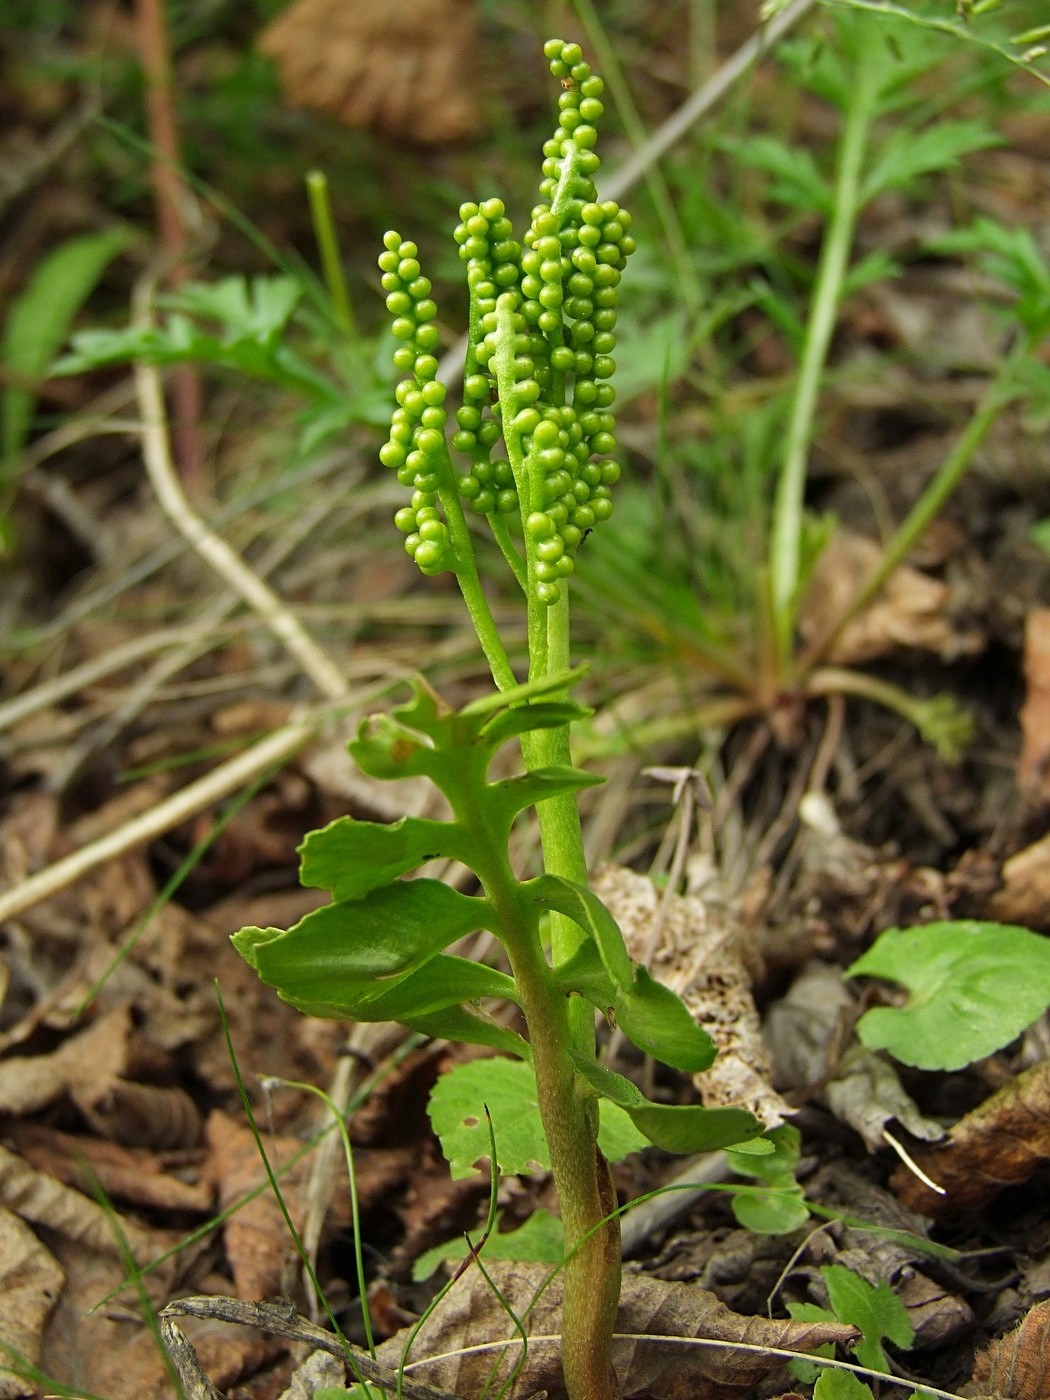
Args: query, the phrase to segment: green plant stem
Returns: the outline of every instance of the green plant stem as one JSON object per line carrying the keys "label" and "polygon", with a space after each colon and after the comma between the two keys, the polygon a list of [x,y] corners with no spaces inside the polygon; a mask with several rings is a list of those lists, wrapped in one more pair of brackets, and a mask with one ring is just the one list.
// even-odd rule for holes
{"label": "green plant stem", "polygon": [[[615,1195],[609,1170],[597,1144],[597,1103],[575,1072],[572,1053],[594,1057],[594,1012],[582,997],[569,1000],[552,984],[552,968],[562,965],[586,938],[581,928],[558,912],[550,913],[551,964],[546,958],[503,851],[492,850],[489,879],[481,867],[475,866],[496,909],[529,1032],[540,1110],[564,1227],[567,1254],[562,1329],[562,1367],[570,1400],[612,1400],[616,1390],[611,1367],[611,1347],[621,1273],[619,1230]],[[512,303],[502,298],[497,301],[497,343],[488,368],[496,376],[504,439],[524,521],[539,499],[514,419],[522,406],[517,390]],[[568,589],[553,606],[537,600],[536,552],[526,547],[526,592],[530,682],[568,671],[570,660]],[[587,869],[576,797],[568,794],[537,803],[544,871],[586,885]],[[522,735],[523,756],[527,770],[571,762],[568,726]],[[556,211],[571,194],[574,159],[570,151],[551,208]]]}
{"label": "green plant stem", "polygon": [[[496,914],[528,1027],[538,1100],[563,1222],[567,1258],[563,1307],[562,1366],[570,1400],[613,1400],[615,1389],[611,1366],[611,1343],[620,1286],[620,1244],[616,1197],[608,1167],[597,1145],[597,1099],[582,1087],[569,1052],[573,1043],[572,1005],[555,983],[540,943],[535,913],[525,902],[506,855],[487,829],[453,801],[458,819],[469,827],[482,855],[474,864]],[[590,1036],[593,1053],[593,1018]]]}
{"label": "green plant stem", "polygon": [[305,179],[313,229],[322,268],[323,277],[339,327],[347,338],[354,338],[356,331],[354,316],[342,264],[328,190],[327,178],[323,172],[315,169],[308,172]]}
{"label": "green plant stem", "polygon": [[446,449],[438,491],[452,546],[457,582],[473,626],[495,684],[501,692],[510,689],[518,684],[480,579],[472,538],[455,481],[455,472]]}
{"label": "green plant stem", "polygon": [[861,176],[864,157],[879,92],[877,64],[871,59],[859,63],[856,85],[839,144],[834,208],[822,247],[797,385],[786,437],[785,453],[776,487],[770,545],[770,567],[776,640],[782,667],[788,667],[793,647],[795,618],[801,578],[801,544],[806,473],[819,391],[846,275],[857,215],[861,206]]}
{"label": "green plant stem", "polygon": [[800,663],[807,671],[825,657],[848,625],[878,594],[889,577],[907,556],[930,524],[941,511],[972,461],[974,454],[1001,413],[1019,392],[1015,376],[1019,365],[1033,352],[1030,340],[1024,336],[1016,345],[986,389],[958,441],[889,542],[877,566],[857,590],[841,616],[805,650]]}

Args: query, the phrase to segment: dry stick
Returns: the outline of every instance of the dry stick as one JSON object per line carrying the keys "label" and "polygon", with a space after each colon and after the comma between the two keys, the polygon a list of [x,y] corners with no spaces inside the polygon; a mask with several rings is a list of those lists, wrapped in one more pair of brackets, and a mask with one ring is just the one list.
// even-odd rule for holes
{"label": "dry stick", "polygon": [[[330,700],[344,699],[349,691],[343,674],[305,630],[278,594],[261,580],[224,539],[214,533],[188,503],[174,471],[169,450],[159,372],[152,367],[137,362],[134,373],[142,420],[142,441],[145,463],[151,484],[166,515],[192,547],[261,618],[286,647],[321,693]],[[140,309],[146,289],[140,286],[135,293]]]}
{"label": "dry stick", "polygon": [[[142,420],[143,453],[150,481],[165,513],[187,541],[262,619],[328,700],[346,703],[350,690],[342,673],[311,638],[288,607],[190,507],[179,484],[170,455],[159,376],[154,368],[137,364],[134,376]],[[106,861],[160,836],[298,751],[332,714],[327,709],[296,719],[244,753],[222,765],[141,816],[48,867],[0,895],[0,921],[17,915],[65,888]],[[135,292],[140,313],[149,290],[142,284]]]}
{"label": "dry stick", "polygon": [[[52,779],[52,788],[61,792],[91,756],[109,746],[141,713],[168,681],[214,647],[221,629],[238,604],[237,596],[225,592],[209,601],[202,610],[195,636],[186,639],[172,651],[166,651],[156,659],[145,674],[133,683],[114,710],[77,746]],[[258,574],[262,579],[273,572],[323,518],[323,507],[316,507],[311,511],[303,511],[292,525],[275,540],[258,564]]]}
{"label": "dry stick", "polygon": [[62,890],[101,865],[164,834],[251,781],[271,767],[286,761],[310,740],[338,712],[327,706],[303,713],[243,753],[225,763],[136,818],[42,870],[0,895],[0,922],[13,918]]}

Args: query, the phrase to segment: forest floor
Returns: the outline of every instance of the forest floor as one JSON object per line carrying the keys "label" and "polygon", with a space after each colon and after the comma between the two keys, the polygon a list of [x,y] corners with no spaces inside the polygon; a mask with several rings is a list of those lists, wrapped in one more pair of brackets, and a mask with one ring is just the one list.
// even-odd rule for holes
{"label": "forest floor", "polygon": [[[0,1375],[0,1397],[58,1393],[118,1400],[175,1394],[156,1312],[186,1295],[279,1305],[180,1321],[210,1382],[230,1400],[263,1400],[345,1383],[341,1361],[315,1359],[288,1390],[313,1347],[291,1318],[316,1312],[288,1224],[305,1240],[328,1305],[352,1341],[362,1341],[345,1166],[317,1085],[350,1109],[361,1241],[376,1339],[402,1337],[448,1272],[414,1278],[419,1256],[485,1221],[489,1174],[453,1181],[427,1117],[427,1094],[461,1049],[301,1016],[259,981],[228,941],[241,925],[288,926],[324,901],[298,885],[296,847],[307,832],[346,813],[376,821],[428,810],[423,792],[391,793],[355,772],[344,748],[357,723],[419,670],[457,704],[486,687],[450,582],[420,579],[389,524],[399,494],[375,462],[378,433],[365,423],[294,468],[297,406],[268,390],[204,376],[205,475],[184,483],[188,500],[290,607],[344,683],[335,695],[177,532],[143,471],[142,390],[122,368],[46,386],[11,508],[0,604],[0,1339],[37,1364],[37,1380]],[[948,919],[986,920],[1050,932],[1050,558],[1032,536],[1050,509],[1048,418],[1019,402],[999,417],[963,483],[883,594],[857,620],[836,658],[922,697],[949,695],[972,719],[972,738],[952,762],[871,701],[782,693],[769,715],[715,731],[688,723],[705,683],[690,674],[688,647],[662,653],[586,599],[578,649],[597,716],[579,738],[584,760],[609,781],[586,796],[584,823],[597,889],[727,1048],[722,1082],[620,1065],[669,1103],[708,1093],[760,1106],[801,1133],[797,1179],[816,1212],[789,1233],[758,1233],[738,1219],[725,1160],[692,1162],[694,1185],[624,1215],[627,1330],[721,1338],[721,1351],[636,1345],[624,1363],[625,1394],[666,1400],[812,1393],[776,1351],[799,1340],[788,1305],[828,1306],[827,1266],[844,1265],[899,1297],[915,1336],[887,1350],[899,1377],[947,1392],[1037,1400],[1050,1396],[1050,1027],[1045,1016],[1009,1046],[959,1071],[923,1073],[861,1051],[852,1031],[860,1012],[892,991],[841,977],[881,930]],[[917,258],[899,281],[863,289],[841,309],[808,502],[839,521],[801,620],[812,633],[869,563],[881,524],[901,517],[959,436],[1004,342],[962,267]],[[1035,226],[1050,194],[1050,104],[1002,116],[1003,147],[979,153],[953,189],[873,209],[862,234],[872,247],[949,226],[958,200],[1013,227]],[[107,218],[83,129],[8,200],[0,233],[0,297],[13,304],[27,253]],[[417,216],[405,189],[469,180],[470,152],[420,153],[389,134],[355,138],[349,261],[366,266],[387,221]],[[258,177],[252,217],[277,246],[309,250],[309,223],[286,208],[313,143],[338,143],[325,118],[275,118],[297,156]],[[664,405],[654,387],[630,401],[621,430],[630,475],[653,489],[663,413],[684,433],[705,428],[686,387]],[[415,1345],[413,1359],[503,1337],[508,1325],[474,1270],[459,1280],[456,1309]],[[57,75],[19,125],[8,110],[11,151],[39,151],[74,87]],[[741,320],[740,378],[775,380],[793,363],[784,341]],[[624,1204],[678,1178],[684,1165],[652,1149],[615,1168]],[[498,1183],[507,1229],[554,1203],[540,1175]],[[185,82],[228,61],[236,34],[189,47]],[[491,1266],[512,1304],[534,1291],[542,1264]],[[640,81],[658,110],[673,49],[665,33]],[[412,1379],[472,1398],[473,1373],[419,1368]],[[558,1390],[539,1348],[515,1395]],[[711,802],[690,807],[673,780],[702,768]],[[397,161],[387,212],[363,183]],[[128,208],[151,234],[142,172]],[[529,99],[510,93],[512,120],[534,121]],[[224,227],[208,269],[220,268],[233,235]],[[281,1205],[260,1162],[260,1142],[281,1183]],[[812,231],[800,231],[796,256],[814,258]],[[133,277],[103,285],[113,308]],[[237,186],[249,186],[248,157],[236,152]]]}

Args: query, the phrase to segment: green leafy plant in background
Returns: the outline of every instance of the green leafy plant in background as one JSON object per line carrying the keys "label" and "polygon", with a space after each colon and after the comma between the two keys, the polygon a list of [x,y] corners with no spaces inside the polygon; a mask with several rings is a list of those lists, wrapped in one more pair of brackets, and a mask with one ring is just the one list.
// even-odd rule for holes
{"label": "green leafy plant in background", "polygon": [[117,229],[75,237],[49,253],[35,268],[24,290],[11,306],[0,340],[0,369],[4,372],[0,392],[0,556],[12,543],[8,515],[21,473],[21,457],[31,432],[40,385],[48,373],[52,359],[68,337],[71,325],[110,262],[128,247],[133,238],[129,230]]}
{"label": "green leafy plant in background", "polygon": [[[789,1304],[790,1316],[799,1321],[837,1320],[857,1327],[862,1337],[851,1349],[850,1360],[867,1370],[888,1376],[891,1368],[883,1346],[884,1339],[904,1348],[909,1347],[914,1339],[914,1330],[903,1304],[886,1283],[872,1284],[851,1270],[839,1265],[829,1265],[820,1270],[827,1291],[830,1307],[826,1309],[814,1304],[802,1303]],[[801,1379],[815,1381],[814,1400],[862,1400],[873,1392],[852,1372],[818,1366],[807,1362],[791,1362],[791,1369]]]}
{"label": "green leafy plant in background", "polygon": [[847,977],[868,976],[901,984],[910,993],[904,1005],[871,1008],[861,1016],[856,1031],[868,1050],[886,1050],[903,1063],[925,1070],[956,1070],[997,1051],[1015,1039],[1050,1006],[1050,940],[1022,927],[972,920],[940,922],[914,928],[885,930],[865,953],[846,970]]}
{"label": "green leafy plant in background", "polygon": [[[559,126],[545,146],[539,198],[520,242],[498,198],[463,206],[455,237],[466,271],[471,316],[463,397],[450,440],[445,386],[438,380],[436,307],[414,243],[389,232],[379,261],[401,377],[382,461],[412,495],[394,521],[423,574],[454,574],[498,690],[455,711],[421,682],[394,713],[365,720],[349,750],[362,771],[376,779],[425,778],[442,792],[451,814],[447,821],[406,817],[390,826],[344,818],[309,836],[301,849],[303,883],[331,891],[332,901],[288,930],[245,928],[234,944],[267,983],[306,1012],[341,1018],[396,1021],[422,1033],[496,1048],[519,1060],[544,1133],[521,1140],[513,1117],[493,1118],[498,1170],[550,1163],[558,1194],[564,1235],[563,1367],[571,1400],[602,1400],[615,1392],[609,1352],[621,1272],[616,1202],[602,1141],[615,1152],[647,1141],[683,1153],[757,1139],[763,1126],[746,1111],[658,1104],[596,1058],[595,1009],[645,1052],[676,1068],[696,1072],[710,1064],[715,1050],[678,998],[630,960],[619,926],[588,887],[576,796],[596,780],[570,763],[569,726],[588,712],[570,699],[569,584],[582,538],[612,512],[611,489],[618,475],[612,383],[620,278],[634,244],[628,213],[594,195],[602,85],[576,46],[552,39],[544,46],[552,75],[562,83]],[[525,605],[530,675],[519,684],[485,594],[466,510],[486,518]],[[473,1081],[474,1066],[444,1081],[433,1112],[451,1115],[447,1140],[456,1171],[468,1170],[487,1147],[469,1135],[506,1071],[492,1064],[488,1088]],[[519,815],[534,807],[541,835],[543,873],[525,878],[512,867],[508,842]],[[477,928],[494,933],[507,957],[507,972],[450,954],[448,947]],[[480,892],[466,895],[436,880],[400,878],[439,856],[471,869]],[[524,773],[492,779],[491,760],[508,743],[521,749]],[[493,1000],[520,1007],[526,1034],[490,1012]]]}
{"label": "green leafy plant in background", "polygon": [[[975,233],[942,240],[929,251],[991,258],[993,244],[1012,295],[1012,342],[950,452],[884,546],[880,559],[826,630],[800,641],[799,619],[806,588],[835,523],[805,509],[807,479],[824,390],[831,380],[830,351],[840,309],[857,290],[898,275],[901,267],[884,248],[857,254],[858,221],[874,200],[888,193],[912,194],[921,182],[1000,139],[977,117],[951,119],[925,92],[929,78],[953,55],[943,36],[918,27],[896,9],[892,16],[841,5],[828,11],[824,22],[776,52],[795,80],[839,115],[840,135],[829,167],[814,153],[766,132],[719,139],[732,164],[721,177],[739,188],[748,169],[764,178],[765,223],[745,215],[746,198],[717,201],[692,172],[679,200],[713,291],[703,333],[728,352],[725,363],[698,349],[689,378],[704,392],[703,433],[679,434],[670,407],[681,400],[669,355],[657,455],[660,490],[632,491],[630,529],[614,544],[596,539],[586,587],[605,638],[622,653],[625,642],[678,679],[673,715],[650,711],[642,722],[625,721],[626,741],[637,743],[757,717],[782,725],[808,699],[834,694],[865,696],[902,714],[948,759],[957,757],[971,730],[968,719],[947,695],[923,699],[860,669],[834,663],[835,646],[851,622],[870,604],[954,491],[993,424],[1010,402],[1039,393],[1036,349],[1050,325],[1045,263],[1029,238],[984,222]],[[791,388],[746,383],[732,373],[732,356],[739,353],[738,314],[759,312],[798,358]],[[815,277],[800,302],[800,272],[783,248],[794,228],[820,215],[825,227]]]}

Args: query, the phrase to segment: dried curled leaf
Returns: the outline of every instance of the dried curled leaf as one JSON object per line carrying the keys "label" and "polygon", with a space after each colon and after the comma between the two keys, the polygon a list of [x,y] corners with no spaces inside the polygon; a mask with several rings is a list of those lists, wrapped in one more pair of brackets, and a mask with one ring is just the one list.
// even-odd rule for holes
{"label": "dried curled leaf", "polygon": [[325,112],[355,127],[366,127],[392,139],[437,146],[473,135],[480,123],[474,60],[476,8],[472,0],[316,0],[298,0],[283,11],[262,35],[260,49],[276,61],[286,94],[292,103]]}
{"label": "dried curled leaf", "polygon": [[[900,649],[920,649],[950,659],[973,654],[983,642],[973,630],[965,631],[951,615],[951,595],[949,585],[905,563],[892,572],[878,598],[866,607],[840,634],[828,659],[840,665],[869,661]],[[800,631],[805,641],[817,640],[833,627],[882,558],[883,550],[874,540],[840,529],[817,559],[800,615]]]}
{"label": "dried curled leaf", "polygon": [[858,1132],[872,1152],[885,1144],[884,1129],[891,1120],[899,1121],[915,1136],[933,1140],[943,1136],[940,1124],[924,1118],[905,1090],[891,1062],[858,1046],[842,1054],[854,1013],[852,1000],[837,968],[814,960],[804,967],[785,996],[772,1006],[766,1018],[766,1036],[776,1068],[776,1082],[783,1088],[802,1090],[820,1084],[821,1095],[834,1115]]}
{"label": "dried curled leaf", "polygon": [[[738,1400],[760,1379],[784,1364],[781,1356],[735,1349],[735,1344],[807,1352],[825,1343],[851,1341],[857,1330],[837,1322],[801,1322],[742,1316],[731,1311],[711,1293],[694,1285],[629,1275],[624,1278],[614,1345],[614,1363],[624,1400],[657,1394],[664,1400]],[[467,1396],[481,1393],[498,1353],[486,1350],[472,1355],[446,1355],[459,1349],[509,1336],[507,1313],[479,1272],[473,1271],[463,1277],[423,1326],[409,1360],[435,1356],[435,1362],[413,1373],[439,1389]],[[526,1364],[510,1393],[510,1400],[524,1400],[545,1387],[552,1397],[563,1394],[559,1341],[539,1342],[539,1337],[552,1337],[560,1330],[561,1280],[556,1277],[528,1314],[529,1348]],[[505,1302],[520,1318],[550,1271],[543,1265],[493,1262],[486,1270]],[[397,1335],[378,1348],[379,1361],[396,1368],[405,1342]],[[520,1349],[514,1345],[500,1368],[504,1379]],[[687,1346],[668,1341],[667,1337],[703,1339],[703,1346]]]}
{"label": "dried curled leaf", "polygon": [[[28,1227],[8,1210],[0,1209],[0,1338],[34,1365],[39,1361],[43,1329],[64,1285],[64,1272],[51,1253]],[[25,1382],[0,1367],[0,1400],[12,1400],[37,1393],[32,1382]]]}
{"label": "dried curled leaf", "polygon": [[704,905],[697,897],[663,896],[647,878],[616,864],[600,868],[591,884],[620,925],[629,954],[680,996],[696,1022],[713,1040],[719,1053],[711,1068],[693,1078],[706,1107],[743,1106],[770,1127],[778,1126],[791,1110],[772,1088],[769,1063],[751,988],[761,964],[747,929],[727,919],[710,920]]}
{"label": "dried curled leaf", "polygon": [[1050,1060],[1038,1063],[1009,1082],[951,1128],[946,1144],[912,1154],[920,1168],[946,1191],[942,1197],[927,1187],[909,1171],[899,1167],[890,1181],[903,1204],[929,1216],[982,1205],[1007,1187],[1027,1180],[1050,1155]]}
{"label": "dried curled leaf", "polygon": [[1009,1334],[994,1341],[975,1358],[973,1376],[969,1393],[981,1400],[991,1396],[998,1400],[1044,1400],[1050,1392],[1050,1299],[1035,1305]]}

